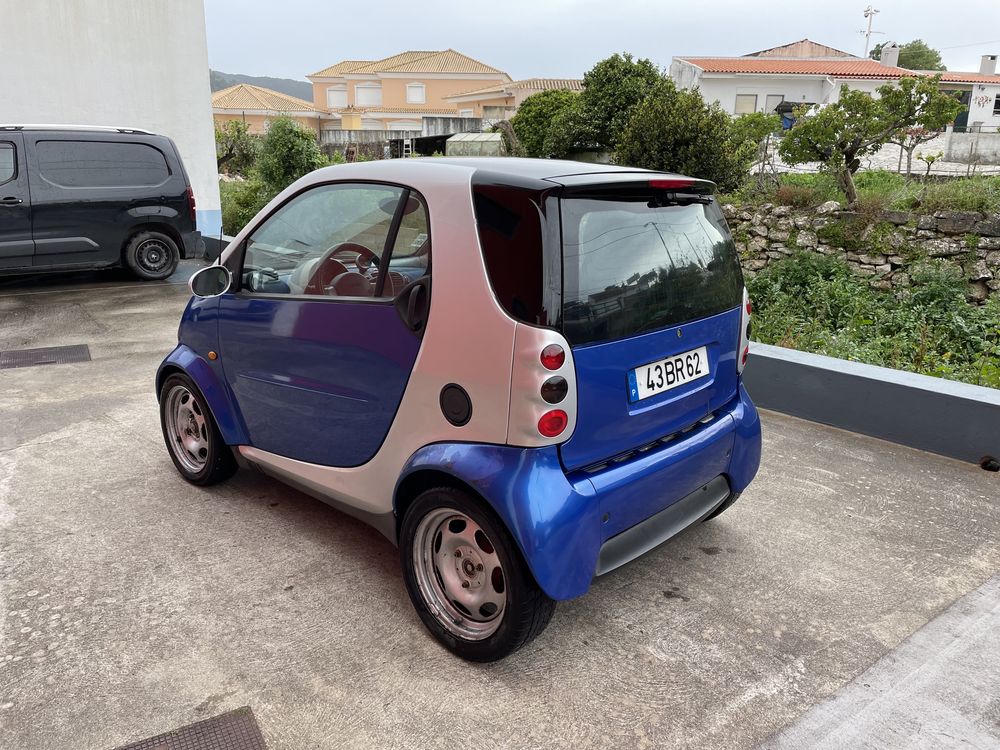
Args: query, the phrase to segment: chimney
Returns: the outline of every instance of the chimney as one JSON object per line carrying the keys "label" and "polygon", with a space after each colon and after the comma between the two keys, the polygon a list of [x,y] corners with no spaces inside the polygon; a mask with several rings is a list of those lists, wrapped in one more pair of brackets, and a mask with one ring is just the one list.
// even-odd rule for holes
{"label": "chimney", "polygon": [[985,75],[995,75],[996,73],[998,55],[982,55],[979,73]]}
{"label": "chimney", "polygon": [[883,65],[889,67],[898,67],[899,51],[899,46],[894,42],[886,42],[881,49],[879,61]]}

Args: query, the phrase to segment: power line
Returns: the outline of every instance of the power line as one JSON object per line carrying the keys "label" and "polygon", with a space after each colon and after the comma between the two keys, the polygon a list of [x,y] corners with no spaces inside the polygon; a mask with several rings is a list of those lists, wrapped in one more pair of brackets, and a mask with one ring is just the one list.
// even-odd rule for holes
{"label": "power line", "polygon": [[957,45],[946,47],[939,48],[939,50],[945,50],[962,48],[978,46],[989,44],[1000,43],[1000,39],[996,39],[994,40],[989,40],[981,42],[973,43],[969,44]]}

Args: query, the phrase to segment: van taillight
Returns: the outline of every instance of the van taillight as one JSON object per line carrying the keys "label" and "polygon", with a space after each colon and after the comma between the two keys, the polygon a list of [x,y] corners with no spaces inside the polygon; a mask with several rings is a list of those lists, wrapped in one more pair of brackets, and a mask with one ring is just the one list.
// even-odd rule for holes
{"label": "van taillight", "polygon": [[192,187],[188,186],[186,190],[186,194],[188,202],[190,217],[193,224],[196,224],[196,202]]}
{"label": "van taillight", "polygon": [[555,409],[547,412],[541,416],[538,422],[538,431],[543,437],[554,438],[561,434],[566,428],[568,424],[568,416],[566,412],[559,409]]}

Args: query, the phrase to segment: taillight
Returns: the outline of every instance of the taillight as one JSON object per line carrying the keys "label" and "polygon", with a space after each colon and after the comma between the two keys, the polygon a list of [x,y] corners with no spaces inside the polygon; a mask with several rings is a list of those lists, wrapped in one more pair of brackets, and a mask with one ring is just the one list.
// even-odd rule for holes
{"label": "taillight", "polygon": [[566,379],[559,376],[555,376],[545,381],[542,385],[540,391],[543,400],[550,404],[558,404],[566,398],[568,391],[568,383]]}
{"label": "taillight", "polygon": [[186,194],[188,202],[190,217],[193,224],[196,224],[196,202],[192,187],[188,186],[186,190]]}
{"label": "taillight", "polygon": [[552,371],[557,370],[565,363],[565,353],[562,347],[556,344],[550,344],[543,348],[540,357],[540,361],[545,368]]}
{"label": "taillight", "polygon": [[555,409],[547,412],[541,416],[538,422],[538,430],[541,435],[548,438],[554,438],[561,434],[566,428],[568,424],[568,416],[566,412],[559,409]]}
{"label": "taillight", "polygon": [[648,181],[648,186],[655,189],[677,190],[692,187],[694,184],[694,180],[686,179],[666,178],[668,179],[653,179]]}
{"label": "taillight", "polygon": [[737,353],[738,359],[738,372],[742,373],[744,367],[748,359],[750,338],[751,324],[752,303],[748,295],[748,291],[744,287],[743,294],[743,302],[741,310],[739,336]]}

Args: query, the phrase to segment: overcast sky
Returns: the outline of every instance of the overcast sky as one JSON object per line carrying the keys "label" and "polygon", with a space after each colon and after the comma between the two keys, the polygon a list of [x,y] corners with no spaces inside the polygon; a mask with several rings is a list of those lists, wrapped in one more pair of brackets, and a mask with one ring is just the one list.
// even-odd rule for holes
{"label": "overcast sky", "polygon": [[[597,61],[617,51],[628,51],[666,68],[674,55],[736,56],[806,37],[858,55],[864,52],[865,2],[790,0],[532,0],[355,0],[349,3],[332,0],[288,0],[252,4],[243,0],[205,0],[210,67],[226,72],[299,78],[343,59],[376,59],[409,49],[433,50],[451,47],[509,73],[515,80],[530,77],[579,77]],[[884,0],[873,3],[881,12],[876,16],[872,44],[889,39],[902,43],[919,37],[940,50],[950,70],[978,70],[981,54],[1000,54],[1000,0]]]}

